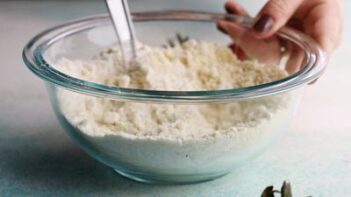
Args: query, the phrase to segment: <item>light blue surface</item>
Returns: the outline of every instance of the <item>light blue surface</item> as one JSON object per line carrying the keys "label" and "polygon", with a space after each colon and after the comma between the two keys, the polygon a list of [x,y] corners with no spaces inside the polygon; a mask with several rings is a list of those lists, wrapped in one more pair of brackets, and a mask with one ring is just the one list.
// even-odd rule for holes
{"label": "light blue surface", "polygon": [[[104,4],[100,1],[71,2],[41,1],[29,3],[14,1],[0,1],[0,57],[1,61],[0,78],[0,196],[76,196],[80,195],[89,196],[182,196],[259,196],[264,187],[271,184],[280,187],[284,179],[291,181],[295,196],[351,196],[351,125],[350,120],[351,102],[351,67],[348,59],[351,54],[350,24],[351,13],[346,13],[346,35],[343,44],[334,56],[326,74],[317,84],[306,88],[305,95],[290,131],[276,144],[263,155],[246,166],[220,179],[202,184],[179,186],[158,186],[135,183],[119,176],[110,169],[93,160],[84,153],[70,140],[59,126],[50,107],[43,83],[25,68],[21,59],[21,49],[25,42],[36,33],[48,27],[79,17],[104,11]],[[155,0],[144,1],[136,0],[132,2],[132,9],[150,9],[164,6],[167,1]],[[190,6],[210,10],[221,10],[218,1],[210,1],[210,3],[192,3],[169,6],[173,8]],[[351,1],[345,1],[345,10],[351,10]],[[258,9],[257,5],[249,9],[253,12]],[[190,2],[201,2],[198,0]]]}

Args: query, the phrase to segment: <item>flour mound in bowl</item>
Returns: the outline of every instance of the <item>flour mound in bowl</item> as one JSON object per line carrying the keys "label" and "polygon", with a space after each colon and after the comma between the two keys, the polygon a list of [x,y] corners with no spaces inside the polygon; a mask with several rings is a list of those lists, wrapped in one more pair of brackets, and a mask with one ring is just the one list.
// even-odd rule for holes
{"label": "flour mound in bowl", "polygon": [[[192,140],[211,139],[221,136],[234,138],[241,136],[244,141],[253,136],[259,136],[280,120],[279,113],[284,114],[289,98],[285,95],[270,96],[266,98],[220,104],[178,105],[172,104],[158,104],[118,101],[80,94],[62,89],[58,89],[58,98],[63,115],[72,125],[88,136],[102,137],[107,136],[121,136],[131,139],[150,139],[155,140],[160,139],[181,142]],[[229,89],[253,86],[278,80],[288,76],[287,72],[275,66],[264,65],[252,60],[240,61],[231,50],[224,46],[202,41],[190,40],[182,44],[167,48],[155,47],[139,44],[137,49],[139,57],[136,61],[127,66],[123,66],[120,51],[114,47],[104,51],[99,55],[91,59],[85,60],[73,60],[63,59],[57,63],[57,69],[71,76],[85,80],[108,85],[121,87],[154,90],[183,91],[212,90]]]}

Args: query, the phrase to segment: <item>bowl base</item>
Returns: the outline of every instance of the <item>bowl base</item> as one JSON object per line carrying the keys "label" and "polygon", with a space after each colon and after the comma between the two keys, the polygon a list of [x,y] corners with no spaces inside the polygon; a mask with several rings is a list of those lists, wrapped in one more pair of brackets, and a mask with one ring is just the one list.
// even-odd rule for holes
{"label": "bowl base", "polygon": [[131,180],[143,183],[152,184],[160,184],[173,185],[192,184],[204,182],[213,180],[219,178],[228,174],[229,172],[216,173],[212,174],[189,175],[153,175],[137,173],[122,171],[124,170],[114,169],[118,174]]}

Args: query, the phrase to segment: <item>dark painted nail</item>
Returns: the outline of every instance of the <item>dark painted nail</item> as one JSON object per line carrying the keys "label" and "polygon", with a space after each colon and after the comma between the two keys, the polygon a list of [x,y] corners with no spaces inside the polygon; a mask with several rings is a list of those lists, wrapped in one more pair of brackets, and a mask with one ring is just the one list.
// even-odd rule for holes
{"label": "dark painted nail", "polygon": [[273,25],[274,22],[272,17],[268,15],[262,15],[259,19],[255,24],[253,27],[254,30],[260,33],[264,33],[270,31],[272,29]]}
{"label": "dark painted nail", "polygon": [[219,25],[217,23],[217,29],[221,32],[225,34],[229,34],[224,30],[226,29],[224,29]]}
{"label": "dark painted nail", "polygon": [[229,14],[236,14],[236,13],[232,11],[229,7],[225,7],[226,12]]}

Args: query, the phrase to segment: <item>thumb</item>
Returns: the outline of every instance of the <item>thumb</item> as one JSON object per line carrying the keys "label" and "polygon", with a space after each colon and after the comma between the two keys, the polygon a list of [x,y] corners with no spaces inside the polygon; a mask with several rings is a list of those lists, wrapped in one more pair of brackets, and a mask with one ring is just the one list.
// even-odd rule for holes
{"label": "thumb", "polygon": [[255,22],[253,27],[254,33],[258,38],[266,38],[271,36],[275,33],[283,26],[287,23],[291,16],[292,16],[303,1],[304,0],[269,0],[256,17]]}

